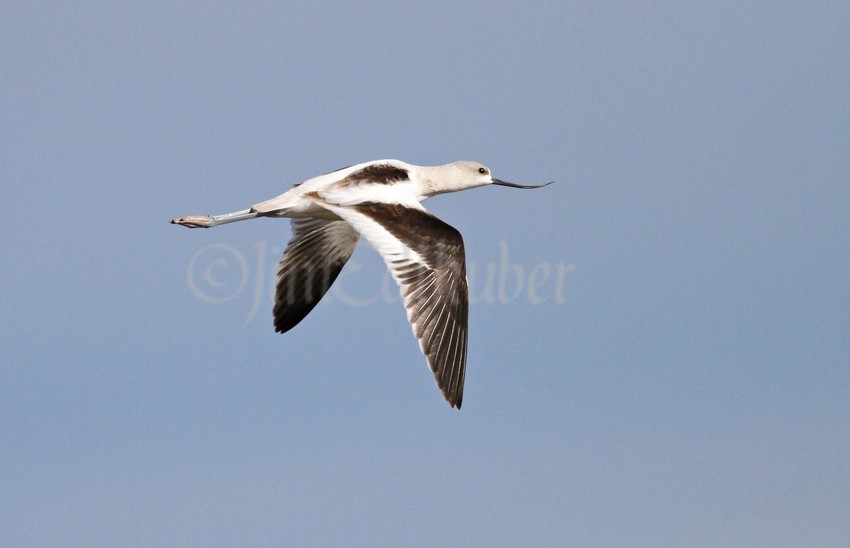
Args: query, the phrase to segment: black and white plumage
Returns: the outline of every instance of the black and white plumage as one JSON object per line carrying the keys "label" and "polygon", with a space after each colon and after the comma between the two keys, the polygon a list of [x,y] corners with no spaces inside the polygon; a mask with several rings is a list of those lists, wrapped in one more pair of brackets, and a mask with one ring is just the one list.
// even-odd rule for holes
{"label": "black and white plumage", "polygon": [[241,211],[217,216],[193,216],[174,219],[172,223],[194,228],[212,226],[259,217],[291,217],[293,235],[281,260],[276,287],[274,310],[275,330],[283,333],[294,327],[312,310],[334,282],[362,236],[378,251],[399,286],[409,321],[439,388],[450,405],[459,409],[462,403],[467,351],[468,296],[463,239],[459,232],[424,209],[420,203],[433,195],[493,184],[521,188],[538,188],[542,186],[519,185],[493,178],[488,168],[476,162],[463,161],[439,166],[417,166],[396,160],[380,160],[347,167],[300,183],[284,194]]}

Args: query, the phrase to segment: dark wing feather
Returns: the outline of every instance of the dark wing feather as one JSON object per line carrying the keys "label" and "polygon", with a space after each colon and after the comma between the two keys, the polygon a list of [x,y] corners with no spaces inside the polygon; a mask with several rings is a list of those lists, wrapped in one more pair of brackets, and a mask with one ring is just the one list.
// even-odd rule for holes
{"label": "dark wing feather", "polygon": [[369,202],[346,206],[323,204],[360,232],[382,256],[400,288],[409,321],[440,389],[451,406],[460,408],[462,403],[467,351],[468,291],[465,267],[465,257],[462,236],[457,230],[421,208],[397,204]]}
{"label": "dark wing feather", "polygon": [[350,257],[359,239],[358,233],[345,221],[333,221],[312,219],[292,219],[293,235],[281,260],[277,279],[274,310],[274,323],[276,331],[283,333],[294,327],[315,307],[331,286]]}
{"label": "dark wing feather", "polygon": [[449,403],[461,408],[466,362],[468,307],[468,292],[465,274],[451,267],[440,266],[429,268],[414,261],[400,260],[389,266],[401,287],[401,291],[408,314],[408,318],[438,385]]}
{"label": "dark wing feather", "polygon": [[378,163],[368,165],[349,174],[336,184],[342,187],[356,186],[363,184],[375,184],[390,185],[399,182],[404,182],[409,180],[409,172],[403,167],[389,163]]}

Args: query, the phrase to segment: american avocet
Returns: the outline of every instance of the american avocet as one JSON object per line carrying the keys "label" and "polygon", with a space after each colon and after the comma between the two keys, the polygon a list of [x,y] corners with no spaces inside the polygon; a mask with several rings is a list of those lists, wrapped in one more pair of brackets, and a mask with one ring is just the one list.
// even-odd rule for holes
{"label": "american avocet", "polygon": [[452,407],[461,408],[466,365],[467,341],[468,292],[463,241],[459,232],[424,209],[420,202],[434,195],[493,184],[518,188],[539,188],[548,184],[533,186],[516,184],[493,178],[489,169],[478,162],[462,161],[431,167],[416,166],[396,160],[377,160],[348,167],[304,181],[285,193],[247,209],[222,215],[180,217],[170,222],[192,228],[205,228],[258,217],[290,217],[293,235],[280,262],[273,313],[276,331],[283,333],[297,325],[316,305],[332,284],[351,255],[361,235],[379,252],[399,287],[410,324],[444,397]]}

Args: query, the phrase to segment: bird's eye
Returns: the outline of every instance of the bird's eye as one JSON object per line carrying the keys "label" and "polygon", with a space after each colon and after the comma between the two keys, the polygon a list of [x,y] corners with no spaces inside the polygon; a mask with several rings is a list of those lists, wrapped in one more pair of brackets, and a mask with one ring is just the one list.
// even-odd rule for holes
{"label": "bird's eye", "polygon": [[480,174],[485,174],[487,173],[487,169],[483,167],[480,167],[478,171],[479,171]]}

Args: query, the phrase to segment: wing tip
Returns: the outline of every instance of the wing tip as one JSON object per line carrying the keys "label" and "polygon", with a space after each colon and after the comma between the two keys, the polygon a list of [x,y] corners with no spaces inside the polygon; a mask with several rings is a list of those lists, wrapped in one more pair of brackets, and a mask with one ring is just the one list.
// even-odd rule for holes
{"label": "wing tip", "polygon": [[462,393],[458,394],[449,394],[445,392],[443,394],[445,399],[449,404],[451,408],[455,408],[459,411],[462,405],[463,395]]}

